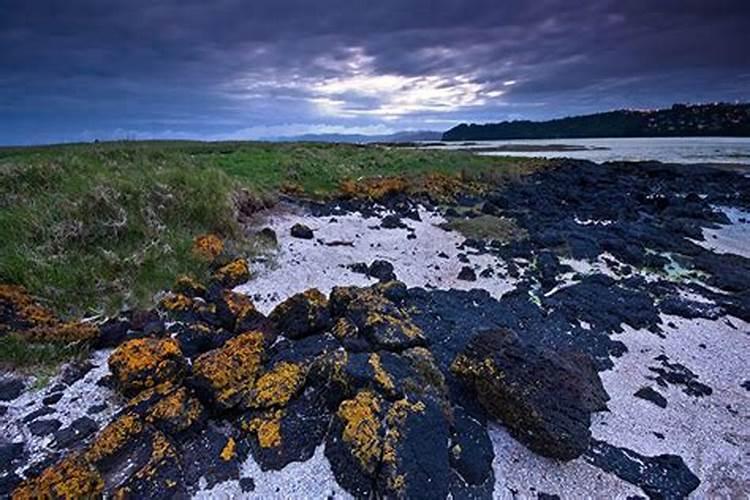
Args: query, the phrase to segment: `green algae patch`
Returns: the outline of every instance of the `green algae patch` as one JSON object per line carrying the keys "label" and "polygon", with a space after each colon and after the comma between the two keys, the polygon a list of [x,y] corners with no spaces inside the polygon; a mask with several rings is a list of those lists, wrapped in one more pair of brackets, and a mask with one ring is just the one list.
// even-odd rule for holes
{"label": "green algae patch", "polygon": [[467,238],[488,241],[494,240],[503,243],[525,239],[527,235],[526,231],[518,226],[513,219],[505,217],[499,217],[492,215],[481,215],[473,218],[457,218],[443,224],[442,227],[457,231]]}

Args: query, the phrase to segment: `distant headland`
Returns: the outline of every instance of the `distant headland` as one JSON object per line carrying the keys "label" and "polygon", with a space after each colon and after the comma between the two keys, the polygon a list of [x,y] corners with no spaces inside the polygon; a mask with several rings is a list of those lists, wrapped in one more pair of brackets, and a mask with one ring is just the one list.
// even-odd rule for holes
{"label": "distant headland", "polygon": [[445,132],[441,139],[445,141],[527,139],[643,137],[687,137],[711,136],[750,137],[750,104],[715,103],[695,105],[675,104],[670,108],[658,110],[621,110],[535,122],[527,120],[510,121],[484,124],[461,124]]}

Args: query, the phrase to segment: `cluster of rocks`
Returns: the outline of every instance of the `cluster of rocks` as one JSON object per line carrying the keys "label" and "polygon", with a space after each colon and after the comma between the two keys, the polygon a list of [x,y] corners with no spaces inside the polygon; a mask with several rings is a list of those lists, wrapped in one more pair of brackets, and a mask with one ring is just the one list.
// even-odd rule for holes
{"label": "cluster of rocks", "polygon": [[[71,440],[69,453],[60,461],[21,483],[13,493],[15,498],[109,494],[131,497],[187,495],[197,487],[197,480],[207,474],[210,483],[239,478],[240,464],[250,453],[263,470],[280,469],[293,461],[306,461],[322,443],[338,483],[355,496],[382,495],[404,497],[466,495],[474,490],[487,496],[493,489],[492,450],[483,427],[485,412],[507,424],[521,441],[540,454],[561,459],[578,457],[589,447],[589,413],[602,409],[606,399],[595,371],[580,368],[587,365],[526,344],[504,329],[484,333],[456,357],[452,367],[441,368],[429,350],[430,340],[412,319],[407,302],[409,291],[399,281],[383,281],[368,288],[339,287],[328,297],[314,289],[288,298],[266,317],[256,311],[249,299],[228,289],[235,282],[223,267],[208,287],[182,278],[147,320],[136,325],[132,316],[107,321],[97,338],[100,345],[118,345],[108,360],[112,385],[126,401],[116,418],[91,439]],[[452,397],[449,384],[465,384],[466,394],[476,394],[480,404],[468,409]],[[526,363],[541,367],[537,372],[519,371]],[[565,398],[564,405],[549,405],[552,396]]]}
{"label": "cluster of rocks", "polygon": [[[730,314],[748,320],[750,313],[750,259],[711,252],[690,240],[702,240],[703,230],[727,221],[713,205],[722,204],[750,208],[750,179],[699,167],[684,172],[665,165],[596,165],[571,161],[503,189],[453,199],[465,209],[447,217],[511,216],[527,237],[509,242],[466,240],[466,249],[496,254],[506,261],[519,286],[498,300],[482,290],[469,291],[409,289],[398,281],[389,262],[355,263],[349,269],[380,280],[368,288],[337,287],[328,296],[314,289],[290,297],[264,316],[247,296],[231,291],[250,277],[245,260],[219,262],[208,286],[183,277],[153,311],[125,313],[97,327],[84,323],[61,323],[16,287],[0,287],[0,335],[12,331],[32,341],[56,338],[116,348],[109,359],[110,385],[123,397],[123,408],[98,434],[83,425],[69,427],[69,451],[61,461],[27,476],[13,491],[16,498],[110,494],[129,496],[183,496],[232,478],[250,490],[254,481],[242,475],[242,464],[250,454],[263,470],[279,470],[292,462],[308,460],[322,444],[337,482],[354,496],[490,498],[494,489],[493,448],[486,429],[489,419],[502,423],[515,438],[537,454],[559,460],[580,458],[641,488],[650,497],[682,497],[700,484],[679,456],[667,454],[649,457],[590,438],[591,413],[604,410],[608,399],[597,372],[612,367],[612,357],[623,355],[626,346],[614,336],[624,324],[664,335],[661,314],[714,319]],[[713,391],[689,368],[660,355],[649,368],[656,387],[678,386],[690,397],[705,397]],[[378,182],[367,188],[383,195],[376,203],[392,212],[381,226],[399,228],[419,205],[436,207],[437,199],[406,197],[399,183]],[[612,255],[615,277],[602,274],[576,275],[560,258],[595,260],[605,253]],[[309,208],[319,214],[376,213],[373,200],[356,197]],[[675,283],[667,277],[668,266],[675,263],[706,280]],[[635,394],[665,408],[669,402],[652,387],[644,387]],[[209,237],[198,246],[213,259],[223,250]],[[311,228],[296,227],[294,237],[313,239]],[[476,280],[475,271],[467,265],[460,279]],[[708,303],[686,298],[685,290],[708,298]],[[649,269],[656,278],[646,279],[637,271]],[[0,391],[23,391],[10,383]],[[513,268],[519,258],[531,265]]]}

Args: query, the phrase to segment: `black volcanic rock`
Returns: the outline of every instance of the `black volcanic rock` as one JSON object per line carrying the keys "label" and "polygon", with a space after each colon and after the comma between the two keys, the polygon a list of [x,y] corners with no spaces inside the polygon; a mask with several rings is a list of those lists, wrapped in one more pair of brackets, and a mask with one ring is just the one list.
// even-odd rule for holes
{"label": "black volcanic rock", "polygon": [[314,233],[312,229],[307,226],[303,224],[298,223],[293,226],[292,227],[290,232],[291,236],[301,239],[313,239]]}
{"label": "black volcanic rock", "polygon": [[370,265],[368,271],[369,275],[382,281],[391,281],[397,279],[395,274],[393,265],[387,261],[381,260],[374,260]]}
{"label": "black volcanic rock", "polygon": [[475,271],[471,267],[467,266],[463,266],[457,277],[457,279],[464,281],[476,281],[477,277]]}
{"label": "black volcanic rock", "polygon": [[603,409],[607,398],[593,365],[585,356],[570,352],[557,353],[526,343],[511,331],[499,329],[479,334],[455,360],[451,370],[475,392],[479,400],[490,415],[500,420],[518,440],[540,455],[563,460],[571,460],[583,454],[588,447],[591,435],[589,429],[591,412]]}
{"label": "black volcanic rock", "polygon": [[25,384],[21,379],[11,378],[0,380],[0,401],[10,401],[20,396],[23,392],[25,388]]}
{"label": "black volcanic rock", "polygon": [[624,480],[639,487],[647,494],[650,499],[676,499],[685,498],[700,485],[700,480],[688,468],[682,458],[676,455],[665,454],[651,457],[642,455],[632,450],[616,447],[603,442],[594,440],[591,449],[585,454],[585,460],[606,472],[614,474]]}
{"label": "black volcanic rock", "polygon": [[647,400],[662,408],[666,408],[667,404],[667,400],[657,391],[650,387],[643,387],[634,393],[634,396]]}

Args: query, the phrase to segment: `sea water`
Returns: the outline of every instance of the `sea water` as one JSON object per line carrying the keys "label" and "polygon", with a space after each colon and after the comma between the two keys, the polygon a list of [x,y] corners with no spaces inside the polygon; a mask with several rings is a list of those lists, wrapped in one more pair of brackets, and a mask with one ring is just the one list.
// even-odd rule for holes
{"label": "sea water", "polygon": [[[679,137],[675,138],[612,138],[590,139],[542,139],[487,141],[444,142],[439,146],[428,146],[429,148],[452,149],[469,149],[499,147],[508,148],[513,145],[544,146],[546,151],[525,151],[477,152],[483,155],[586,159],[597,162],[614,161],[642,161],[653,160],[671,163],[707,163],[750,164],[750,138],[703,137],[693,138]],[[561,150],[557,151],[547,147],[557,145],[586,148],[578,151]]]}

